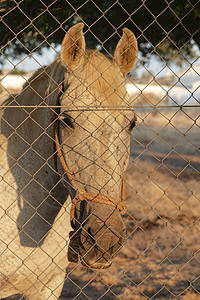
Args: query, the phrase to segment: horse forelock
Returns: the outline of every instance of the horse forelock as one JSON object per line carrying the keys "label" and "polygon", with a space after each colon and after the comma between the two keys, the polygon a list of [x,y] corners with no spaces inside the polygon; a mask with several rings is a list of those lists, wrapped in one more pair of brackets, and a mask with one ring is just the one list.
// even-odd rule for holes
{"label": "horse forelock", "polygon": [[83,80],[84,83],[93,96],[97,99],[98,103],[105,105],[119,105],[124,97],[124,95],[126,92],[124,85],[124,78],[120,72],[119,68],[116,66],[114,62],[98,51],[91,50],[86,51],[85,60],[83,67],[81,71],[80,76]]}

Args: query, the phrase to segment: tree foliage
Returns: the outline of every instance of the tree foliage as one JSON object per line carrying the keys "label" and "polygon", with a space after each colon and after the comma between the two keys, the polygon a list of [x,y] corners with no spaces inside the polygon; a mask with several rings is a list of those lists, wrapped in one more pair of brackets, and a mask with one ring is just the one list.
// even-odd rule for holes
{"label": "tree foliage", "polygon": [[138,39],[139,49],[145,58],[151,53],[157,54],[162,59],[168,61],[178,57],[180,55],[185,57],[193,55],[192,47],[192,43],[200,44],[199,26],[200,16],[200,7],[199,0],[117,0],[59,0],[55,1],[43,0],[2,0],[0,3],[0,16],[1,20],[0,33],[0,38],[1,54],[11,58],[21,54],[29,54],[33,51],[40,52],[43,47],[55,46],[61,43],[67,29],[75,23],[82,20],[85,24],[86,41],[88,47],[93,48],[99,43],[105,51],[112,52],[122,32],[122,28],[127,27],[133,31]]}

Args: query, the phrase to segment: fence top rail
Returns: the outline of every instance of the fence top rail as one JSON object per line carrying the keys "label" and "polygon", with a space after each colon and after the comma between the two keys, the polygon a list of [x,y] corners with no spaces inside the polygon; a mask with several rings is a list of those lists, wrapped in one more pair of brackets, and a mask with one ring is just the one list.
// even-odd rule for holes
{"label": "fence top rail", "polygon": [[[96,106],[92,107],[88,107],[76,106],[78,107],[64,106],[62,104],[62,108],[66,108],[69,111],[75,111],[79,110],[84,111],[96,111],[115,110],[121,110],[134,111],[134,109],[168,109],[175,108],[179,109],[190,108],[200,108],[200,104],[198,105],[157,105],[159,106],[153,105],[144,105],[146,106],[138,105],[134,105],[130,107],[128,105],[126,106],[108,106],[100,107]],[[56,105],[47,105],[43,106],[31,105],[0,105],[0,108],[60,108],[60,106]]]}

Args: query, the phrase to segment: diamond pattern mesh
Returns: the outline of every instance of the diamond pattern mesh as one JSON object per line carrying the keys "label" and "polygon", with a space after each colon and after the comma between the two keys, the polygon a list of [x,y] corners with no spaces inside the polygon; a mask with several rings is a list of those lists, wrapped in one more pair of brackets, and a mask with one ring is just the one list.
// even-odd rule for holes
{"label": "diamond pattern mesh", "polygon": [[[8,289],[16,295],[16,299],[24,299],[25,294],[33,296],[29,299],[58,299],[57,290],[62,291],[59,299],[103,299],[107,300],[118,299],[136,300],[155,299],[200,299],[200,241],[199,237],[200,189],[199,185],[200,173],[199,143],[200,109],[199,78],[193,90],[187,83],[187,74],[192,71],[197,78],[200,74],[195,66],[199,58],[197,53],[191,62],[185,51],[192,40],[193,42],[199,31],[199,1],[185,1],[185,11],[177,9],[178,0],[164,0],[162,5],[151,5],[149,1],[139,1],[133,10],[123,1],[65,1],[66,8],[61,1],[40,1],[36,11],[27,8],[30,1],[8,1],[7,7],[4,0],[0,1],[1,25],[6,34],[1,43],[1,54],[15,69],[30,56],[35,61],[44,75],[48,77],[51,87],[48,92],[55,98],[59,85],[51,75],[48,68],[43,66],[33,53],[39,48],[48,47],[57,52],[56,41],[61,42],[67,30],[72,24],[80,21],[85,24],[86,41],[89,47],[99,46],[107,55],[111,55],[113,43],[120,38],[120,29],[131,24],[135,29],[140,49],[144,54],[139,57],[135,72],[141,69],[149,76],[141,81],[128,75],[127,82],[134,91],[131,95],[131,103],[119,108],[113,106],[112,110],[119,109],[110,123],[111,113],[105,108],[97,106],[87,110],[80,106],[75,112],[73,122],[79,124],[80,112],[86,117],[94,131],[85,133],[85,140],[91,135],[96,135],[96,141],[104,134],[104,123],[112,124],[134,109],[137,116],[137,123],[131,134],[130,157],[125,178],[127,211],[122,217],[126,227],[126,237],[122,248],[115,258],[110,268],[97,270],[83,267],[80,262],[70,263],[65,271],[58,262],[60,253],[66,250],[66,238],[58,233],[54,245],[48,250],[41,246],[45,234],[51,227],[53,217],[42,213],[51,206],[63,207],[62,198],[65,192],[61,186],[61,182],[69,183],[64,173],[59,173],[59,179],[51,178],[53,188],[49,189],[48,183],[41,184],[42,173],[54,170],[52,162],[55,153],[42,152],[38,150],[42,141],[47,138],[52,139],[52,125],[38,122],[37,115],[51,109],[51,115],[56,112],[54,122],[60,118],[55,105],[47,105],[45,101],[47,97],[47,87],[40,90],[34,88],[34,83],[41,74],[29,79],[22,75],[26,84],[18,94],[25,93],[31,88],[42,101],[37,105],[27,106],[18,102],[18,98],[11,89],[2,83],[9,73],[1,75],[1,91],[2,100],[9,96],[9,104],[2,102],[2,112],[9,110],[16,116],[11,122],[3,115],[2,120],[2,131],[6,130],[6,140],[2,137],[0,146],[2,157],[7,155],[10,166],[9,173],[4,165],[0,162],[1,172],[0,183],[6,183],[9,187],[9,193],[17,195],[11,203],[4,201],[0,208],[0,220],[19,230],[17,235],[0,238],[0,252],[2,259],[9,257],[16,267],[11,275],[0,273],[0,297],[7,283],[12,282]],[[83,172],[88,180],[94,175],[89,171],[94,159],[100,161],[99,170],[103,169],[105,157],[111,158],[117,150],[117,144],[114,140],[112,150],[106,150],[109,140],[106,135],[101,146],[105,148],[100,157],[95,149],[95,140],[91,152],[91,160],[86,154],[84,158],[86,162]],[[45,194],[41,203],[35,206],[25,201],[30,187],[34,188],[34,197],[39,189]],[[39,215],[42,220],[44,230],[39,238],[34,237],[29,226]],[[15,52],[16,47],[23,49],[24,57],[14,64],[8,50],[11,44]],[[15,216],[16,207],[30,210],[30,205],[33,213],[21,224],[21,220]],[[158,71],[152,72],[147,63],[155,53],[160,59],[161,63]],[[28,243],[28,251],[24,251],[22,258],[15,241],[25,236]],[[180,57],[183,64],[188,66],[182,73],[173,71],[173,61]],[[13,145],[20,144],[24,151],[17,154],[7,148],[7,139]],[[38,162],[31,171],[23,161],[27,155]],[[58,269],[62,277],[53,285],[49,285],[54,269]],[[44,259],[42,268],[35,267],[39,247],[42,251]],[[117,175],[115,184],[119,185],[122,177],[117,167],[108,173],[112,176]],[[18,285],[18,268],[24,269],[23,288]],[[38,280],[47,288],[46,294],[39,298]],[[167,69],[171,73],[170,84],[165,77],[163,84],[160,74]],[[62,226],[68,203],[57,221],[57,227]],[[23,129],[28,126],[37,132],[31,139]],[[91,121],[91,116],[102,121],[98,130]],[[76,147],[68,149],[69,154],[81,146],[85,141],[78,140]],[[21,178],[18,186],[14,183],[12,174],[17,174]],[[116,133],[117,139],[121,139],[122,126],[120,122]],[[185,98],[181,101],[174,95],[184,90]],[[124,150],[120,149],[117,157],[123,160]],[[138,16],[144,14],[144,22],[139,25]],[[104,31],[105,37],[103,41],[98,35],[98,31]],[[170,50],[168,56],[163,54],[167,43]],[[8,191],[3,189],[0,196],[6,199]],[[180,44],[179,31],[184,35],[184,42]],[[154,37],[157,30],[161,32],[159,40]],[[101,193],[101,185],[94,187],[95,191]],[[74,105],[67,107],[68,112],[74,111]],[[119,15],[112,18],[116,8]],[[193,14],[193,27],[191,27],[191,14]],[[150,50],[143,52],[147,44]],[[60,248],[59,253],[55,251],[58,244]],[[57,186],[62,196],[57,195]],[[100,114],[99,110],[105,110],[105,114]],[[74,166],[78,165],[80,161],[74,161]],[[108,194],[113,188],[108,187]],[[28,39],[22,38],[25,33]],[[59,122],[70,122],[65,119]],[[122,141],[124,148],[127,142]],[[80,129],[76,127],[74,134]],[[31,42],[34,36],[38,38]]]}

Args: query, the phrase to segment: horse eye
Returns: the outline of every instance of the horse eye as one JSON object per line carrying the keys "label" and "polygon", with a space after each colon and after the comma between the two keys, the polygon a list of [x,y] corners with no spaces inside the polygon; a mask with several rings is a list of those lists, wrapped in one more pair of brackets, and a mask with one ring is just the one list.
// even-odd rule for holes
{"label": "horse eye", "polygon": [[135,117],[132,121],[131,119],[129,130],[132,131],[136,124],[136,120]]}
{"label": "horse eye", "polygon": [[72,120],[69,116],[67,117],[66,117],[62,119],[61,118],[61,122],[62,126],[67,127],[67,126],[73,129],[74,129],[74,126],[72,122]]}

